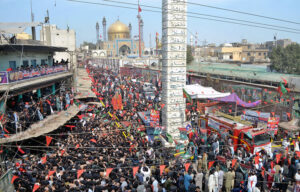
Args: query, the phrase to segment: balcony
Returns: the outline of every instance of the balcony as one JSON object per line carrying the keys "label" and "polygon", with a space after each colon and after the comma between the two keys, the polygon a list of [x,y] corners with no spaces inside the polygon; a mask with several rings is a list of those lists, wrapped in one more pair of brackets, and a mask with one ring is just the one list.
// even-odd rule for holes
{"label": "balcony", "polygon": [[67,66],[61,65],[57,66],[56,66],[38,69],[34,69],[30,71],[29,70],[17,71],[0,71],[0,93],[1,91],[5,91],[8,89],[11,91],[36,85],[43,84],[61,79],[72,76],[72,73],[68,70]]}

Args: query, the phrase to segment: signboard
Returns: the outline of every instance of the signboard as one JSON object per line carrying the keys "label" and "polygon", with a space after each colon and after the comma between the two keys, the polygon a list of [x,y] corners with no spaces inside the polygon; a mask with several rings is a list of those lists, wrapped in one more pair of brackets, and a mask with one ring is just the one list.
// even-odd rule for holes
{"label": "signboard", "polygon": [[3,84],[7,84],[8,82],[8,76],[7,72],[0,72],[0,83]]}
{"label": "signboard", "polygon": [[152,110],[150,112],[150,125],[151,127],[155,127],[159,126],[159,121],[160,117],[159,112],[160,111]]}
{"label": "signboard", "polygon": [[277,117],[270,117],[268,120],[267,127],[267,131],[274,131],[274,132],[276,135],[278,130],[279,118]]}

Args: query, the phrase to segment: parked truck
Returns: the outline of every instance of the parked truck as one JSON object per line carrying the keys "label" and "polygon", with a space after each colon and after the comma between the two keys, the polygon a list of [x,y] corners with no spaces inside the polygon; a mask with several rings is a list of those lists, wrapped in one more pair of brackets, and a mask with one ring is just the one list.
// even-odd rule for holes
{"label": "parked truck", "polygon": [[254,128],[253,126],[244,124],[218,115],[208,114],[209,115],[200,116],[199,121],[199,125],[201,129],[206,129],[208,135],[213,132],[217,133],[221,137],[231,137],[233,141],[234,149],[236,151],[238,147],[242,147],[249,152],[254,153],[264,150],[268,153],[271,153],[271,139],[269,134],[268,134],[266,129],[262,128]]}

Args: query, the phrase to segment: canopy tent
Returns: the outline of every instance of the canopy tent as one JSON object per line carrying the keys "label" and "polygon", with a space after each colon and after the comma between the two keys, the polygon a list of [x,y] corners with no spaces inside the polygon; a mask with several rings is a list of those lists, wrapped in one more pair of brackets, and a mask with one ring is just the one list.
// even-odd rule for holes
{"label": "canopy tent", "polygon": [[216,98],[225,97],[231,94],[229,93],[222,93],[215,90],[211,87],[204,87],[198,84],[193,84],[191,85],[186,85],[185,89],[184,90],[189,94],[192,99],[211,99]]}
{"label": "canopy tent", "polygon": [[216,98],[212,100],[223,102],[231,103],[235,103],[240,106],[248,108],[251,107],[255,107],[261,103],[261,100],[256,101],[251,103],[248,103],[240,99],[236,94],[237,93],[233,93],[228,96],[220,98]]}
{"label": "canopy tent", "polygon": [[21,33],[27,29],[25,28],[31,27],[35,27],[42,24],[43,23],[37,22],[20,22],[4,23],[0,22],[0,35],[1,33],[6,34],[14,34]]}

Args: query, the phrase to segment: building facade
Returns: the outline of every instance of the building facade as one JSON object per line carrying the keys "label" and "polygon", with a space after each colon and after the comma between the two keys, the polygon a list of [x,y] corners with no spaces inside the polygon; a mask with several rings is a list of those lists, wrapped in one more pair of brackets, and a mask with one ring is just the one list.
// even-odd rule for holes
{"label": "building facade", "polygon": [[224,45],[220,47],[217,50],[218,59],[220,60],[229,61],[241,61],[242,55],[242,47],[232,47],[232,45]]}
{"label": "building facade", "polygon": [[[107,52],[107,56],[109,57],[135,55],[139,55],[139,41],[140,40],[131,38],[131,32],[130,27],[121,22],[121,21],[117,20],[116,22],[111,25],[108,29],[107,35],[109,40],[101,42],[101,49],[106,50]],[[144,53],[144,43],[145,42],[141,41],[141,49],[143,55]]]}
{"label": "building facade", "polygon": [[65,30],[57,28],[57,26],[55,25],[46,24],[44,25],[43,25],[41,30],[40,33],[40,40],[44,42],[44,45],[51,46],[61,47],[65,47],[68,49],[64,52],[55,52],[54,57],[55,60],[59,61],[63,60],[67,60],[75,62],[76,59],[72,58],[75,56],[71,53],[74,53],[76,49],[76,34],[74,30],[69,29],[69,28]]}

